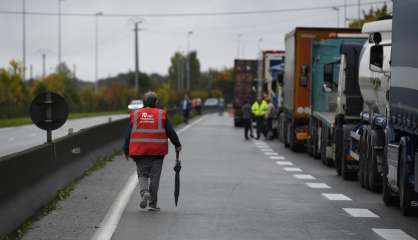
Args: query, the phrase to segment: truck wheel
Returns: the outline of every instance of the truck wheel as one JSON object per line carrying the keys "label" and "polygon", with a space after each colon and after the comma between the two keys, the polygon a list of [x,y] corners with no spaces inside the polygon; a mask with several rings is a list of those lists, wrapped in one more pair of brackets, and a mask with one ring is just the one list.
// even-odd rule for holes
{"label": "truck wheel", "polygon": [[342,175],[342,165],[344,164],[345,160],[345,156],[343,155],[344,151],[344,144],[343,130],[339,127],[338,126],[335,130],[335,135],[334,139],[335,147],[335,167],[336,171],[339,176]]}
{"label": "truck wheel", "polygon": [[306,149],[309,156],[313,156],[313,150],[312,152],[313,146],[313,137],[312,139],[313,133],[313,123],[314,119],[312,118],[311,117],[308,127],[309,125],[309,134],[310,138],[308,139],[306,143],[307,147]]}
{"label": "truck wheel", "polygon": [[317,123],[315,123],[313,130],[313,155],[315,159],[320,159],[320,147],[317,145],[319,144],[318,142],[320,138],[319,137],[319,128]]}
{"label": "truck wheel", "polygon": [[412,214],[413,208],[412,210],[411,205],[412,195],[410,189],[408,189],[407,182],[406,183],[407,176],[405,164],[406,165],[407,152],[406,147],[407,149],[405,137],[401,139],[401,143],[400,160],[399,158],[400,166],[400,177],[399,181],[400,185],[400,190],[399,194],[400,200],[400,205],[401,211],[404,216],[409,216]]}
{"label": "truck wheel", "polygon": [[348,152],[349,144],[347,144],[347,139],[351,138],[350,137],[350,134],[351,128],[348,128],[344,127],[343,130],[342,134],[341,149],[342,152],[340,160],[341,170],[341,174],[344,180],[352,180],[356,179],[357,175],[357,173],[350,172],[348,168],[348,164],[346,158],[347,158],[346,153]]}
{"label": "truck wheel", "polygon": [[397,200],[397,199],[393,194],[390,188],[386,174],[383,174],[382,181],[382,199],[386,206],[393,206],[396,204]]}
{"label": "truck wheel", "polygon": [[370,188],[371,191],[376,192],[381,192],[382,188],[382,178],[379,172],[378,173],[377,162],[377,154],[379,154],[380,153],[376,150],[375,150],[373,146],[375,145],[373,139],[372,135],[371,137],[371,141],[369,147],[370,151],[369,155],[368,170],[368,184]]}
{"label": "truck wheel", "polygon": [[370,190],[369,177],[370,175],[369,164],[371,160],[371,154],[372,148],[371,143],[371,139],[369,131],[367,131],[366,136],[365,146],[364,147],[365,151],[365,155],[363,169],[364,170],[363,175],[363,179],[364,185],[366,189]]}

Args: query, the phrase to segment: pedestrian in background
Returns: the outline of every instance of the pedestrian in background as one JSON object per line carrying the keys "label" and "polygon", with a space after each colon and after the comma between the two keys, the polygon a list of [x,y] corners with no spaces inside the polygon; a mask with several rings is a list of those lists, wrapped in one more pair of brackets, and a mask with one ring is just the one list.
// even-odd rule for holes
{"label": "pedestrian in background", "polygon": [[123,148],[126,159],[132,158],[136,162],[138,176],[141,200],[139,205],[141,209],[147,208],[151,211],[158,211],[160,210],[157,204],[158,198],[158,191],[164,156],[168,153],[168,138],[174,146],[177,152],[181,152],[181,144],[175,131],[166,116],[166,112],[161,109],[156,108],[157,102],[157,95],[153,92],[149,92],[144,95],[144,107],[131,112],[130,119],[129,130]]}
{"label": "pedestrian in background", "polygon": [[251,108],[252,110],[252,112],[255,118],[256,125],[257,131],[257,135],[256,140],[260,139],[260,133],[262,133],[266,139],[268,139],[267,138],[264,121],[265,116],[267,112],[267,104],[265,100],[264,100],[262,96],[258,96],[256,101],[253,103]]}
{"label": "pedestrian in background", "polygon": [[183,118],[183,122],[186,124],[188,124],[190,110],[191,106],[191,102],[187,95],[188,94],[186,94],[180,104],[180,107],[182,111]]}
{"label": "pedestrian in background", "polygon": [[273,136],[273,120],[275,116],[276,110],[275,112],[275,107],[271,101],[270,97],[266,99],[267,105],[267,111],[265,116],[266,124],[267,139],[271,140]]}
{"label": "pedestrian in background", "polygon": [[252,126],[252,113],[251,106],[249,102],[247,100],[241,108],[243,122],[244,130],[244,135],[246,140],[249,140],[248,133],[249,131],[250,133],[250,137],[253,137]]}

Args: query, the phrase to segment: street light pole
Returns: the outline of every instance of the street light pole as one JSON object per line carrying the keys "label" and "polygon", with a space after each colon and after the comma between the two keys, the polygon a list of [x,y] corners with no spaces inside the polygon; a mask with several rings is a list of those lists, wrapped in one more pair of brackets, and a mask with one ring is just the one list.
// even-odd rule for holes
{"label": "street light pole", "polygon": [[186,88],[188,92],[190,89],[190,58],[189,53],[190,49],[190,37],[193,33],[193,31],[189,31],[188,33],[187,31],[187,42],[186,59],[186,78],[187,76],[186,83]]}
{"label": "street light pole", "polygon": [[237,38],[238,37],[237,52],[237,59],[241,58],[240,57],[241,46],[241,42],[242,34],[238,34]]}
{"label": "street light pole", "polygon": [[142,20],[140,20],[134,22],[135,42],[135,91],[138,92],[139,92],[139,55],[138,38],[138,31],[140,30],[138,27],[138,25],[142,23]]}
{"label": "street light pole", "polygon": [[58,0],[58,65],[60,65],[62,60],[61,59],[61,3],[65,0]]}
{"label": "street light pole", "polygon": [[262,85],[263,87],[262,78],[262,60],[263,56],[261,48],[261,44],[263,40],[261,37],[258,40],[258,61],[257,74],[257,78],[258,82],[257,91],[258,95],[261,95],[262,91]]}
{"label": "street light pole", "polygon": [[346,27],[347,23],[347,0],[344,0],[344,27]]}
{"label": "street light pole", "polygon": [[42,79],[45,80],[46,74],[46,53],[42,53]]}
{"label": "street light pole", "polygon": [[340,25],[340,8],[338,7],[332,7],[333,10],[337,11],[337,27],[341,26]]}
{"label": "street light pole", "polygon": [[26,0],[23,0],[22,3],[22,62],[23,66],[22,75],[22,79],[25,80],[26,76]]}
{"label": "street light pole", "polygon": [[96,92],[98,89],[98,53],[99,49],[98,44],[98,17],[104,14],[102,13],[104,12],[99,12],[95,14],[95,86]]}

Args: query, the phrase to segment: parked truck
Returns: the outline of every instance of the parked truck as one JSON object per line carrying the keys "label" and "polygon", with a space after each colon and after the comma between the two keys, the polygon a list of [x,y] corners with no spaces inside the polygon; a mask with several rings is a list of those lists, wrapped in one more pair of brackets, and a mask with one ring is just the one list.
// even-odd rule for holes
{"label": "parked truck", "polygon": [[[374,41],[378,41],[386,46],[384,64],[389,68],[391,50],[392,20],[390,19],[368,23],[363,26],[363,33],[369,34],[369,41],[364,44],[361,54],[359,69],[359,77],[360,89],[363,100],[363,108],[360,117],[359,123],[351,129],[350,155],[353,160],[358,162],[358,176],[361,187],[377,192],[381,191],[382,183],[382,168],[384,156],[386,122],[387,103],[388,105],[387,96],[389,88],[390,74],[377,71],[371,71],[369,66],[371,50],[375,44]],[[373,39],[374,36],[379,36],[381,40]]]}
{"label": "parked truck", "polygon": [[233,105],[234,111],[234,126],[237,127],[242,125],[242,116],[241,107],[247,102],[251,103],[255,100],[256,92],[256,84],[257,70],[258,64],[257,60],[250,60],[236,59],[234,62],[234,77],[235,81],[234,88],[234,101]]}
{"label": "parked truck", "polygon": [[315,41],[332,38],[337,34],[346,33],[360,33],[359,29],[333,28],[296,28],[295,30],[287,34],[285,38],[285,45],[286,49],[284,77],[283,82],[283,110],[280,114],[279,119],[279,139],[286,144],[284,145],[294,150],[300,149],[300,147],[304,147],[306,142],[309,138],[309,118],[311,111],[311,93],[312,79],[311,75],[312,65],[312,47]]}
{"label": "parked truck", "polygon": [[411,215],[418,207],[418,115],[418,29],[416,25],[416,14],[418,11],[418,1],[394,1],[393,20],[393,31],[391,52],[391,65],[389,71],[386,61],[390,48],[389,44],[379,40],[383,38],[382,33],[376,32],[372,37],[374,46],[372,46],[370,56],[370,70],[390,76],[390,82],[388,96],[389,97],[386,118],[382,119],[386,127],[384,132],[386,141],[383,151],[383,201],[388,205],[393,204],[399,200],[401,210],[404,215]]}
{"label": "parked truck", "polygon": [[[312,52],[312,75],[311,98],[311,107],[312,111],[309,122],[309,133],[310,137],[307,143],[307,152],[315,157],[320,157],[324,164],[329,166],[334,165],[340,175],[341,174],[340,159],[341,149],[338,145],[342,141],[344,132],[340,131],[349,127],[348,123],[355,119],[358,121],[362,105],[361,96],[358,85],[358,77],[354,79],[353,74],[357,72],[360,51],[368,36],[359,34],[338,34],[332,39],[316,41],[313,45]],[[348,171],[344,171],[344,177],[348,178]],[[343,104],[341,100],[344,100],[344,106]],[[346,130],[346,136],[349,131]]]}

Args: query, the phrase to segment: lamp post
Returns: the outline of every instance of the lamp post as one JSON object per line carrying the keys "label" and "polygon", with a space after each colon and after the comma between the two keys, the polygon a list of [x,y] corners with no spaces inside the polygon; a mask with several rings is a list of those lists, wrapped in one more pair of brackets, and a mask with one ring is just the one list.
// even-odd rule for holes
{"label": "lamp post", "polygon": [[189,54],[190,48],[190,37],[193,33],[193,31],[188,31],[187,34],[187,42],[186,59],[186,78],[186,90],[189,91],[190,89],[190,58]]}
{"label": "lamp post", "polygon": [[138,27],[139,25],[139,24],[143,23],[143,19],[132,19],[130,20],[134,23],[135,41],[135,76],[134,78],[135,90],[138,94],[139,90],[139,54],[138,37],[138,31],[142,30]]}
{"label": "lamp post", "polygon": [[99,12],[95,14],[95,86],[96,92],[98,89],[98,57],[99,53],[98,40],[98,17],[103,15],[103,12]]}
{"label": "lamp post", "polygon": [[341,26],[340,25],[340,8],[339,7],[335,7],[335,6],[331,8],[336,11],[337,11],[337,27]]}
{"label": "lamp post", "polygon": [[22,79],[25,80],[26,76],[26,37],[26,0],[23,0],[22,3],[22,62],[23,66],[22,75]]}
{"label": "lamp post", "polygon": [[58,65],[60,65],[62,61],[61,56],[62,56],[61,49],[61,5],[64,0],[58,0]]}
{"label": "lamp post", "polygon": [[257,77],[258,82],[257,91],[258,95],[261,95],[262,91],[262,85],[263,87],[262,78],[262,70],[263,54],[261,48],[261,44],[263,40],[261,37],[258,40],[258,60]]}

